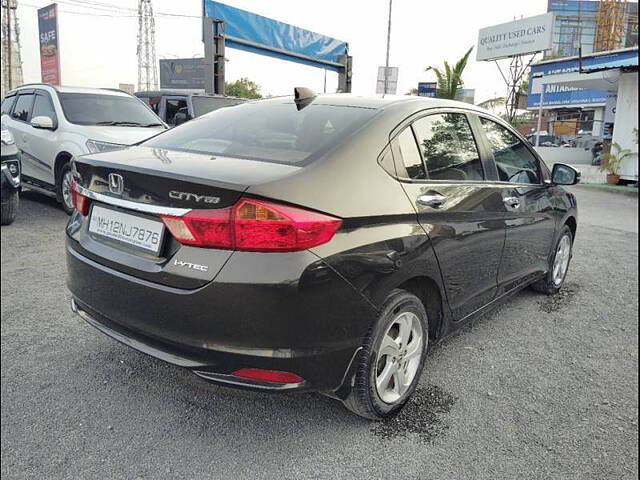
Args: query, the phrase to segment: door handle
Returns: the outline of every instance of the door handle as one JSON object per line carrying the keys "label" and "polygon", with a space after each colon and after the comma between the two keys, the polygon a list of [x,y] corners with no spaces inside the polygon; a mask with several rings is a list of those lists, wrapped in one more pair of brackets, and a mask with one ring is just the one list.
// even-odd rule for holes
{"label": "door handle", "polygon": [[23,142],[27,142],[27,135],[25,134],[23,134],[22,137]]}
{"label": "door handle", "polygon": [[504,204],[509,207],[514,208],[514,209],[519,207],[520,205],[520,200],[516,197],[511,196],[513,197],[505,197],[503,200]]}
{"label": "door handle", "polygon": [[417,197],[416,201],[419,205],[434,208],[442,208],[446,204],[447,198],[444,196],[437,193],[431,193],[429,194],[424,194]]}

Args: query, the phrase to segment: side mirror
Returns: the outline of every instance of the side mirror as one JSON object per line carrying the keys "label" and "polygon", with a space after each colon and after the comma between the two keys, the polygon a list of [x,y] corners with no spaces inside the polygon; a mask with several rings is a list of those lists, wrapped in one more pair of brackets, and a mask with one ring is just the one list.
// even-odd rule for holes
{"label": "side mirror", "polygon": [[30,123],[32,127],[40,129],[54,130],[55,128],[53,120],[47,116],[37,116],[32,118]]}
{"label": "side mirror", "polygon": [[555,185],[574,185],[579,183],[581,177],[581,173],[576,169],[572,166],[560,163],[556,163],[553,167],[552,172],[552,183]]}
{"label": "side mirror", "polygon": [[181,124],[186,122],[192,118],[190,114],[189,115],[188,110],[186,107],[182,107],[184,108],[179,109],[174,116],[174,125],[177,126]]}

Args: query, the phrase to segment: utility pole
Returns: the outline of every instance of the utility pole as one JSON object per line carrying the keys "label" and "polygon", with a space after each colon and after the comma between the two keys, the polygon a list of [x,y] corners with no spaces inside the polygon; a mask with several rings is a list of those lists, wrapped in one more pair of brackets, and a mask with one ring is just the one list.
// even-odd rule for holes
{"label": "utility pole", "polygon": [[384,92],[385,94],[388,92],[389,74],[389,63],[390,49],[391,27],[392,5],[393,0],[389,0],[388,24],[387,37],[386,57],[385,66]]}
{"label": "utility pole", "polygon": [[156,57],[155,38],[155,22],[151,0],[138,0],[138,31],[137,46],[138,68],[138,89],[146,91],[158,89],[158,74]]}
{"label": "utility pole", "polygon": [[1,48],[2,58],[2,72],[1,95],[2,97],[13,88],[23,83],[19,35],[19,28],[17,16],[17,0],[2,0],[2,26],[1,30],[2,36]]}

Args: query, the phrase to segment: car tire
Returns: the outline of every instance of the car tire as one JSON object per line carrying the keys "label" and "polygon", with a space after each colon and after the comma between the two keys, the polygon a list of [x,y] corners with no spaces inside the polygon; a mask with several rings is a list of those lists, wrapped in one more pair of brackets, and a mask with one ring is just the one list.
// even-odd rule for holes
{"label": "car tire", "polygon": [[12,223],[16,218],[19,206],[19,194],[17,190],[15,190],[9,194],[9,195],[1,204],[1,212],[0,225],[8,225]]}
{"label": "car tire", "polygon": [[536,291],[548,295],[553,295],[559,292],[563,285],[566,277],[572,256],[573,248],[573,235],[571,229],[565,225],[561,231],[559,236],[554,246],[554,252],[552,260],[549,270],[543,278],[532,284],[532,288]]}
{"label": "car tire", "polygon": [[67,162],[62,167],[58,176],[56,188],[56,194],[58,202],[60,202],[63,209],[67,215],[71,215],[73,213],[74,209],[71,198],[71,194],[70,190],[71,186],[70,182],[72,173],[71,163]]}
{"label": "car tire", "polygon": [[356,371],[352,389],[344,404],[352,412],[367,419],[378,420],[393,416],[401,410],[414,391],[420,379],[427,354],[428,342],[428,319],[424,306],[418,297],[403,290],[396,289],[387,298],[376,320],[364,340]]}

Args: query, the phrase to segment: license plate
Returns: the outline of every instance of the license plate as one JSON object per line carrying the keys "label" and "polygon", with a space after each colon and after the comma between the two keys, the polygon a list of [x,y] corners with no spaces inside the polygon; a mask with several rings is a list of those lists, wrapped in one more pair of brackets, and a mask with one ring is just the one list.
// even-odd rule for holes
{"label": "license plate", "polygon": [[164,232],[164,227],[163,223],[138,216],[128,214],[115,210],[95,205],[92,210],[89,227],[89,232],[99,236],[104,237],[157,254],[159,251]]}

